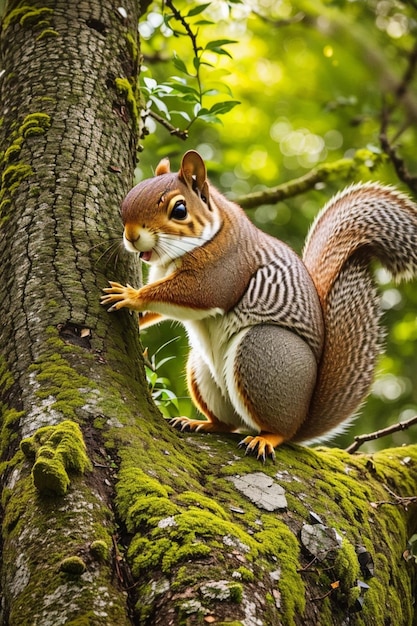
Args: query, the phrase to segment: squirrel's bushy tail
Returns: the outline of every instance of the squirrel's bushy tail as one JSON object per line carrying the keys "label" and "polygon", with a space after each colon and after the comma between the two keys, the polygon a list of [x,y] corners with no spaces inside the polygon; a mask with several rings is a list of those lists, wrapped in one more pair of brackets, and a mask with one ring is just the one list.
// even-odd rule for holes
{"label": "squirrel's bushy tail", "polygon": [[366,396],[372,382],[376,359],[381,348],[383,334],[379,326],[380,312],[379,300],[370,269],[370,261],[376,258],[390,271],[395,279],[408,279],[417,274],[417,206],[405,196],[390,188],[374,184],[352,186],[339,194],[322,209],[312,226],[305,245],[303,260],[312,277],[319,295],[323,310],[325,331],[325,346],[320,364],[317,382],[307,419],[294,437],[295,441],[314,439],[333,429],[337,430],[355,413]]}

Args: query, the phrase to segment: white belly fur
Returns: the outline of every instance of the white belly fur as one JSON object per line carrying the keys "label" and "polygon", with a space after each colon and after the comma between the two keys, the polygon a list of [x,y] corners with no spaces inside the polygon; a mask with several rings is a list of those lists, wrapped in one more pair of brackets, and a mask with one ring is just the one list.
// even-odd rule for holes
{"label": "white belly fur", "polygon": [[[250,326],[236,332],[239,326],[235,316],[231,313],[224,315],[220,315],[202,320],[183,322],[187,332],[190,344],[194,351],[198,353],[200,359],[208,367],[213,378],[225,399],[232,404],[236,413],[217,415],[218,419],[226,423],[235,423],[237,428],[245,427],[256,431],[260,431],[248,412],[236,385],[234,371],[235,358],[238,347],[244,336],[249,331]],[[240,419],[236,424],[237,413]]]}

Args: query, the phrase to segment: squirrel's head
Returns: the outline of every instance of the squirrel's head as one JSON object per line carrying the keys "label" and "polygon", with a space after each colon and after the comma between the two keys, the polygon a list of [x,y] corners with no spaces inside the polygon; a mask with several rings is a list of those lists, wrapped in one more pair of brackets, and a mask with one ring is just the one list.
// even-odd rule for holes
{"label": "squirrel's head", "polygon": [[213,237],[221,225],[218,209],[210,198],[210,190],[206,175],[206,168],[202,158],[196,151],[190,150],[183,156],[179,172],[171,173],[169,159],[161,160],[155,171],[155,177],[142,181],[131,190],[122,203],[121,212],[124,225],[124,245],[130,251],[140,253],[141,259],[148,263],[167,264],[200,246]]}

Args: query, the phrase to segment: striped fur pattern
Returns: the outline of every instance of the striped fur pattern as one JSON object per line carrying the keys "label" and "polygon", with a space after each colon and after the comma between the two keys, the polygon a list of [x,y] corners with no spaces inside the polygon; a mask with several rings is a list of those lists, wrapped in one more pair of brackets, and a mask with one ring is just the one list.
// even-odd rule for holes
{"label": "striped fur pattern", "polygon": [[269,244],[257,250],[257,261],[259,268],[249,281],[245,294],[235,308],[234,313],[242,328],[249,325],[274,323],[295,333],[306,341],[318,360],[322,350],[322,320],[316,300],[310,292],[304,267],[292,250],[277,240],[271,240]]}

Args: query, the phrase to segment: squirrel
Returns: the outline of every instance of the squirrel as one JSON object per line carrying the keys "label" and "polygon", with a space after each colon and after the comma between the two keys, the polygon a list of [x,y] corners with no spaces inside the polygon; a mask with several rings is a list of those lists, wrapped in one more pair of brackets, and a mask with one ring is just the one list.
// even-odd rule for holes
{"label": "squirrel", "polygon": [[171,173],[169,159],[163,159],[157,166],[154,177],[141,182],[128,193],[120,208],[124,226],[123,240],[126,249],[139,255],[142,261],[150,265],[148,284],[138,289],[111,281],[101,302],[112,311],[125,307],[140,312],[140,329],[168,318],[184,324],[190,345],[187,367],[187,381],[192,400],[206,419],[172,418],[172,425],[183,430],[227,433],[245,430],[250,433],[240,444],[263,460],[268,456],[275,458],[274,448],[286,441],[296,442],[317,440],[343,430],[368,394],[382,341],[380,304],[369,264],[375,257],[398,279],[408,279],[417,273],[417,206],[407,197],[390,187],[374,183],[356,184],[339,193],[319,212],[310,229],[301,259],[289,246],[257,228],[239,206],[222,195],[207,179],[205,163],[197,151],[190,150],[183,156],[179,173]]}

